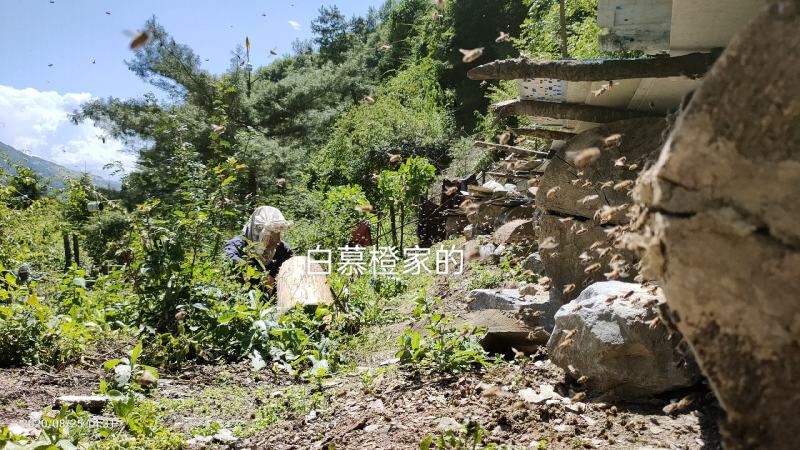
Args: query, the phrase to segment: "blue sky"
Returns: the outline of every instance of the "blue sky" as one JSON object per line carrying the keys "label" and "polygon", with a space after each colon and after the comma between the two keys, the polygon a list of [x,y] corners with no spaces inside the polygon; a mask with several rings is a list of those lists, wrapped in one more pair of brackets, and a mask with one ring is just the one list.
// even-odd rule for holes
{"label": "blue sky", "polygon": [[155,89],[142,82],[129,71],[123,62],[133,56],[128,47],[131,38],[124,32],[138,30],[153,14],[175,39],[192,47],[203,58],[204,69],[221,74],[228,66],[232,51],[249,36],[252,44],[251,59],[255,66],[269,64],[269,51],[274,48],[280,55],[289,54],[293,40],[310,38],[310,23],[316,16],[320,6],[336,4],[347,17],[365,14],[370,6],[379,7],[384,0],[192,0],[0,0],[0,140],[17,148],[76,169],[101,173],[100,168],[105,162],[120,160],[130,167],[134,157],[123,151],[121,144],[107,139],[105,144],[96,136],[102,133],[90,124],[77,127],[68,123],[65,116],[82,102],[95,97],[135,97]]}

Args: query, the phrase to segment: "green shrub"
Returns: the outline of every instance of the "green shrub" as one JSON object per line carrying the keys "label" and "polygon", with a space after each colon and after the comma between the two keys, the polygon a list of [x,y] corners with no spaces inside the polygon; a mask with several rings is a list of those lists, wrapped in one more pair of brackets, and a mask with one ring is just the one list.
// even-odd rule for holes
{"label": "green shrub", "polygon": [[481,347],[479,342],[483,335],[483,330],[466,327],[459,329],[451,325],[452,319],[440,311],[437,306],[442,301],[438,298],[429,299],[424,291],[417,299],[417,306],[414,312],[414,317],[425,322],[424,335],[410,328],[405,330],[399,339],[400,350],[396,353],[402,365],[415,371],[426,371],[442,373],[461,373],[477,366],[489,366],[492,362],[491,356]]}
{"label": "green shrub", "polygon": [[40,363],[41,354],[45,348],[44,338],[47,332],[48,321],[50,317],[49,308],[39,305],[23,304],[0,305],[0,358],[0,367],[16,367]]}
{"label": "green shrub", "polygon": [[81,231],[84,237],[84,249],[87,255],[91,257],[95,262],[99,263],[108,260],[115,260],[116,253],[128,247],[124,239],[129,234],[131,227],[131,222],[127,215],[122,210],[106,210],[96,215],[90,216],[82,227]]}

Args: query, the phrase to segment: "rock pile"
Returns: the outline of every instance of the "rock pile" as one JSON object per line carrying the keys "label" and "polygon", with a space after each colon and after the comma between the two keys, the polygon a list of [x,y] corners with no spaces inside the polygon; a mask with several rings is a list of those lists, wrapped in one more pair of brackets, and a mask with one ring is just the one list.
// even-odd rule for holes
{"label": "rock pile", "polygon": [[620,243],[629,219],[627,213],[632,201],[629,194],[642,167],[654,159],[661,145],[661,137],[667,124],[663,118],[643,118],[618,121],[585,131],[568,140],[557,152],[538,181],[536,204],[544,213],[537,222],[536,236],[538,240],[545,274],[552,279],[554,288],[562,292],[565,300],[573,299],[582,288],[593,282],[609,279],[620,280],[631,280],[637,275],[635,254],[621,249]]}

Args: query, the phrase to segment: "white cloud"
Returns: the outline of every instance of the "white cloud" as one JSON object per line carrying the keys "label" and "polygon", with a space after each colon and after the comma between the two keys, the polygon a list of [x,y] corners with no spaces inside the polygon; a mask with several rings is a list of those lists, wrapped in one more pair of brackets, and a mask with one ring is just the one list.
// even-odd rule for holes
{"label": "white cloud", "polygon": [[294,30],[299,31],[302,29],[301,24],[298,22],[293,20],[289,20],[288,23]]}
{"label": "white cloud", "polygon": [[86,170],[97,175],[110,176],[101,167],[107,163],[120,160],[129,171],[134,166],[135,158],[133,154],[125,152],[123,144],[111,138],[100,139],[104,132],[88,120],[76,126],[69,121],[68,114],[93,97],[88,93],[74,93],[60,94],[54,91],[41,91],[31,88],[21,89],[0,85],[0,141],[29,154],[43,158],[76,170]]}

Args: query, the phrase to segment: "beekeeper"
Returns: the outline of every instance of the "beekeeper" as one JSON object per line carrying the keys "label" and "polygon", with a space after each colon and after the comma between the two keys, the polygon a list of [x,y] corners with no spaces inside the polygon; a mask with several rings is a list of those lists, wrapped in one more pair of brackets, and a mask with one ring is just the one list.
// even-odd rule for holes
{"label": "beekeeper", "polygon": [[275,284],[275,280],[282,264],[293,256],[293,252],[286,243],[281,240],[281,235],[291,224],[278,209],[270,206],[261,206],[254,211],[244,226],[240,234],[227,241],[224,247],[224,254],[226,258],[238,266],[252,265],[266,277],[260,280],[272,288]]}

